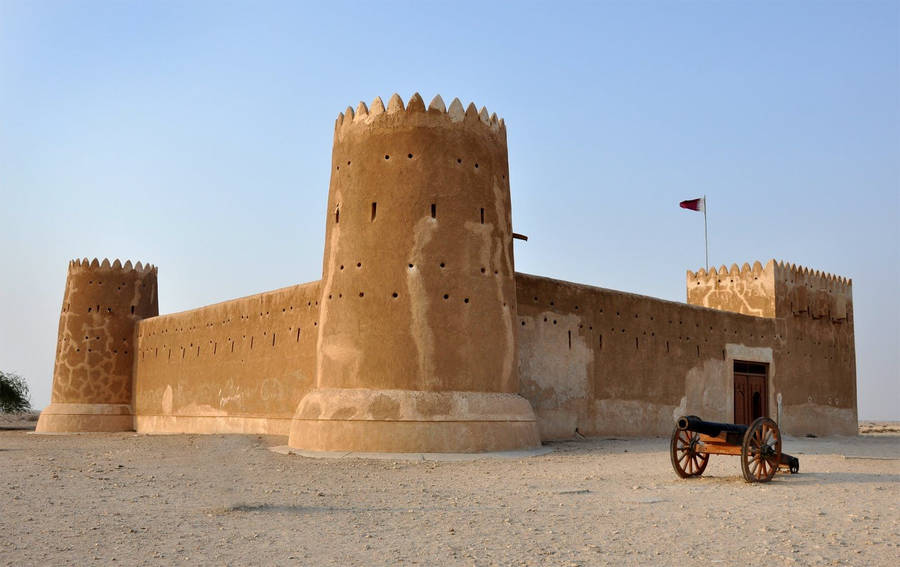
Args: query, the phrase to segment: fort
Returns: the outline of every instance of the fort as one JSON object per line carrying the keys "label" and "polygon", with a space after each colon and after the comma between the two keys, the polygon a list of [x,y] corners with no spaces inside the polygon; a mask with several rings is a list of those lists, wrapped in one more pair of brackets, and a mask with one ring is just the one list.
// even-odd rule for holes
{"label": "fort", "polygon": [[687,304],[515,272],[505,122],[483,108],[434,98],[428,107],[417,93],[405,104],[396,93],[385,107],[380,98],[339,114],[335,127],[321,280],[172,314],[158,315],[157,268],[148,265],[82,259],[70,263],[61,312],[51,404],[41,415],[37,432],[134,431],[142,433],[248,433],[286,435],[290,446],[313,451],[428,452],[479,452],[534,448],[544,440],[588,436],[640,436],[669,434],[678,415],[696,414],[710,420],[744,423],[763,415],[774,418],[788,435],[854,435],[857,431],[856,378],[851,280],[775,260],[686,273]]}

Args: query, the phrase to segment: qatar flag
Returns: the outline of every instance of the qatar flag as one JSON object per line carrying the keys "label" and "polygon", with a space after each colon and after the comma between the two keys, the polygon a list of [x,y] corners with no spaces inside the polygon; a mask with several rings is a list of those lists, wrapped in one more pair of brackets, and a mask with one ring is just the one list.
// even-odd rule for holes
{"label": "qatar flag", "polygon": [[701,212],[705,212],[705,198],[700,198],[681,201],[679,206],[682,208],[696,211]]}

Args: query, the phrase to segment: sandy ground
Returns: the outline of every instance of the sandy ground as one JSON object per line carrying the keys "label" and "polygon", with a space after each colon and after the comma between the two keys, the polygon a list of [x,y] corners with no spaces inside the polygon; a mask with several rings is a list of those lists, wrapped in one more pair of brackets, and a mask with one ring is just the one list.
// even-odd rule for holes
{"label": "sandy ground", "polygon": [[538,457],[457,461],[322,459],[280,454],[270,449],[287,441],[283,437],[107,434],[48,436],[31,434],[34,422],[0,421],[0,565],[116,564],[317,565],[897,565],[900,554],[900,434],[884,432],[852,438],[785,439],[785,450],[801,458],[801,475],[779,475],[769,485],[744,484],[737,457],[712,457],[704,478],[678,480],[669,463],[667,439],[611,440],[598,439],[551,444],[553,452]]}

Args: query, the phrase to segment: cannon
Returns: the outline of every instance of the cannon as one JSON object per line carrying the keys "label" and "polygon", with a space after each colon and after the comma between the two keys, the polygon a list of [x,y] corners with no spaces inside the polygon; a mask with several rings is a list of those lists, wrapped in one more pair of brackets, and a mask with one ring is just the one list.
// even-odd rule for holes
{"label": "cannon", "polygon": [[799,472],[799,459],[782,452],[782,440],[777,424],[769,417],[760,417],[748,425],[708,422],[691,415],[678,418],[670,443],[670,455],[672,466],[680,478],[688,478],[702,475],[708,463],[710,454],[740,455],[743,478],[748,482],[769,482],[779,469],[788,469],[792,475]]}

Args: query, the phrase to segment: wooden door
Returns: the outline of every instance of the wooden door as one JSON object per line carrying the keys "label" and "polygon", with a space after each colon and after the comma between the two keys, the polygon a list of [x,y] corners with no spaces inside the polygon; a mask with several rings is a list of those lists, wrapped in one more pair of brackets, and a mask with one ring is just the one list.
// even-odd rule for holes
{"label": "wooden door", "polygon": [[767,377],[768,368],[766,364],[738,361],[734,361],[734,423],[748,425],[759,417],[768,416]]}
{"label": "wooden door", "polygon": [[747,412],[748,402],[748,392],[747,375],[735,373],[734,376],[734,423],[739,424],[749,424]]}
{"label": "wooden door", "polygon": [[748,375],[748,382],[749,404],[748,408],[749,412],[749,423],[760,417],[768,416],[767,406],[766,385],[766,375]]}

